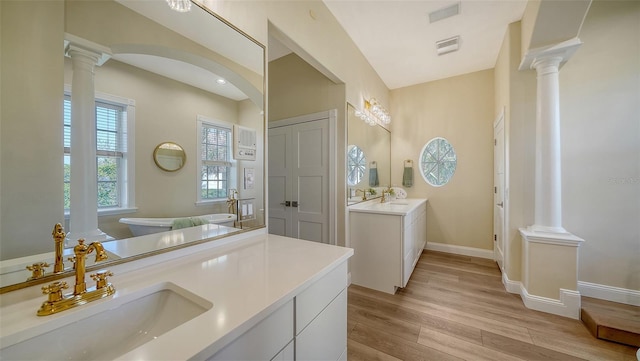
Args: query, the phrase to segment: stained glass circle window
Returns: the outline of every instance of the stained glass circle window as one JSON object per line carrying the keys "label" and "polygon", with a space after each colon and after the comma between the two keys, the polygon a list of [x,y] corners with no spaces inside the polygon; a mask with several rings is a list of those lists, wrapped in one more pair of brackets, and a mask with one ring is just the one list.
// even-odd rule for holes
{"label": "stained glass circle window", "polygon": [[354,186],[360,183],[364,177],[364,175],[366,168],[366,159],[363,151],[358,146],[354,145],[349,145],[347,155],[347,182],[349,186]]}
{"label": "stained glass circle window", "polygon": [[439,187],[445,185],[452,177],[456,169],[457,163],[457,157],[453,146],[444,138],[440,137],[436,137],[427,142],[420,155],[420,172],[425,181],[429,184],[435,187]]}

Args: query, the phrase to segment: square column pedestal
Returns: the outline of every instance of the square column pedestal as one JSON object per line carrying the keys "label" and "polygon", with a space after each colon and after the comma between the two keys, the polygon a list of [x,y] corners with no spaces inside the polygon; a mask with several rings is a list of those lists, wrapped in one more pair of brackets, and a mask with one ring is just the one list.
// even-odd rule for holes
{"label": "square column pedestal", "polygon": [[577,319],[580,317],[580,294],[577,289],[578,279],[578,248],[584,240],[569,233],[552,233],[533,231],[527,228],[521,228],[520,232],[523,241],[522,254],[522,273],[523,277],[521,295],[525,306],[531,309]]}

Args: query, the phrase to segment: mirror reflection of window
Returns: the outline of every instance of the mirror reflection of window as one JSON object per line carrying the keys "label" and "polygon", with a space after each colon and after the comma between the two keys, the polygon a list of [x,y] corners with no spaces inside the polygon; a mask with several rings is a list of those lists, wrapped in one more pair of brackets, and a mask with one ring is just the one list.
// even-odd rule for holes
{"label": "mirror reflection of window", "polygon": [[[95,102],[96,141],[97,186],[98,206],[99,210],[104,209],[112,210],[131,206],[126,202],[133,197],[133,189],[129,189],[128,185],[134,182],[126,170],[130,159],[128,149],[134,149],[134,137],[127,137],[128,122],[133,122],[134,114],[131,110],[135,101],[97,92]],[[71,202],[70,193],[71,153],[71,95],[69,91],[65,91],[63,103],[64,149],[64,206],[65,212],[69,211]]]}
{"label": "mirror reflection of window", "polygon": [[453,147],[445,138],[437,137],[429,141],[424,147],[420,156],[420,171],[422,176],[427,183],[435,187],[443,186],[449,182],[455,171],[457,164],[457,157]]}
{"label": "mirror reflection of window", "polygon": [[354,145],[349,145],[348,149],[347,158],[347,181],[349,186],[354,186],[360,183],[364,177],[365,172],[366,168],[366,160],[364,152],[358,146]]}
{"label": "mirror reflection of window", "polygon": [[204,117],[205,116],[198,116],[199,137],[198,142],[198,147],[201,151],[199,172],[201,188],[198,193],[198,203],[227,199],[228,195],[228,189],[233,188],[237,188],[233,174],[235,170],[231,157],[232,151],[232,128],[231,124]]}

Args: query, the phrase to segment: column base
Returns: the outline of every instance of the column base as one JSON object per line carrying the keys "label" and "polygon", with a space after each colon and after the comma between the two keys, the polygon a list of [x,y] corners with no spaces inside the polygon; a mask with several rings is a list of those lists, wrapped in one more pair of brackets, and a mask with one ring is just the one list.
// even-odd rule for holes
{"label": "column base", "polygon": [[87,244],[97,241],[100,242],[114,240],[115,238],[103,232],[99,229],[96,229],[92,231],[78,232],[71,232],[67,233],[65,241],[65,248],[72,247],[76,245],[78,239],[84,239]]}
{"label": "column base", "polygon": [[522,274],[521,295],[527,307],[541,311],[578,319],[580,314],[580,294],[578,290],[578,247],[584,240],[568,232],[563,233],[543,231],[536,231],[536,227],[520,228],[523,243],[522,254]]}

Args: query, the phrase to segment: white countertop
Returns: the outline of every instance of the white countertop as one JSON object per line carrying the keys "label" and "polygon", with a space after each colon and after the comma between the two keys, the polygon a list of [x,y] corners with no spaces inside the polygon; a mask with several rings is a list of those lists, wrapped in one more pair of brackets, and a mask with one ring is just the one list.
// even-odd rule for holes
{"label": "white countertop", "polygon": [[427,202],[427,199],[421,198],[410,198],[406,199],[397,199],[389,202],[381,203],[380,199],[376,199],[352,205],[348,207],[350,213],[351,212],[385,214],[402,216],[407,214],[422,204]]}
{"label": "white countertop", "polygon": [[[4,302],[0,308],[0,346],[5,347],[65,325],[105,308],[108,302],[116,303],[150,287],[167,282],[172,283],[212,303],[213,307],[204,313],[124,355],[120,359],[153,360],[163,359],[184,360],[205,354],[212,354],[246,331],[329,271],[349,258],[354,253],[351,249],[267,234],[263,229],[228,237],[217,245],[213,242],[185,248],[183,252],[200,247],[198,253],[159,262],[137,269],[131,269],[138,262],[149,263],[153,257],[110,267],[115,275],[109,279],[117,291],[114,296],[46,317],[36,317],[36,311],[46,296],[36,296],[38,287],[13,292],[24,292],[29,295],[23,302]],[[166,258],[170,253],[165,253],[162,257]]]}
{"label": "white countertop", "polygon": [[[203,239],[208,239],[239,232],[241,229],[213,224],[199,226],[123,239],[105,241],[101,242],[108,254],[109,260],[116,260],[122,258],[141,255],[164,248],[177,246]],[[26,266],[38,262],[46,262],[51,265],[46,270],[46,274],[51,274],[56,253],[52,252],[8,260],[0,261],[0,287],[2,287],[24,282],[31,276],[31,272],[27,270]],[[67,260],[73,253],[73,247],[78,243],[74,243],[64,249],[63,259],[65,263],[65,270],[70,271],[74,264]],[[94,265],[94,258],[89,255],[86,260],[86,266]],[[52,251],[55,243],[50,241]]]}

